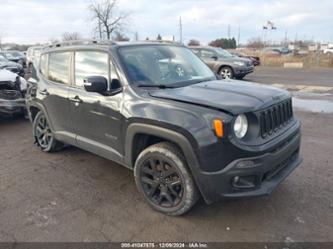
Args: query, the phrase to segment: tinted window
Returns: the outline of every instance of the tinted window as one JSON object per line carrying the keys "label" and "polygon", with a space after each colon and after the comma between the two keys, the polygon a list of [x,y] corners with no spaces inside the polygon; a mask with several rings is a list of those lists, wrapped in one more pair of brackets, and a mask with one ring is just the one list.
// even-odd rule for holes
{"label": "tinted window", "polygon": [[143,87],[145,85],[174,85],[183,86],[189,84],[196,83],[205,80],[210,80],[215,79],[215,76],[209,68],[196,56],[195,56],[191,50],[183,47],[163,45],[148,45],[146,46],[136,46],[122,47],[119,49],[119,53],[131,81],[135,84]]}
{"label": "tinted window", "polygon": [[110,73],[111,81],[110,86],[110,90],[115,89],[117,89],[121,87],[120,80],[117,73],[116,69],[113,63],[112,62],[111,60],[110,62],[110,71],[111,69]]}
{"label": "tinted window", "polygon": [[81,52],[76,52],[75,55],[75,85],[79,86],[83,86],[83,81],[85,77],[90,76],[103,76],[107,79],[109,78],[108,75],[108,53],[89,51],[83,51]]}
{"label": "tinted window", "polygon": [[210,58],[215,55],[215,52],[210,50],[203,49],[202,51],[201,49],[201,56],[206,58]]}
{"label": "tinted window", "polygon": [[46,56],[45,54],[41,56],[40,63],[40,71],[45,77],[47,74],[47,54]]}
{"label": "tinted window", "polygon": [[57,53],[51,53],[49,56],[49,72],[48,79],[55,82],[59,83],[68,84],[69,66],[69,64],[70,52],[59,52]]}
{"label": "tinted window", "polygon": [[198,56],[200,56],[200,50],[198,49],[192,49],[193,52]]}

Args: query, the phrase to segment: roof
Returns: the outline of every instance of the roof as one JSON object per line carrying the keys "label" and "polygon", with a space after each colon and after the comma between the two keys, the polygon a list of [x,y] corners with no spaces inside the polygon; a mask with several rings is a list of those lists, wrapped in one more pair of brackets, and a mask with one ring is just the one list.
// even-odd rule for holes
{"label": "roof", "polygon": [[182,44],[176,42],[168,41],[158,41],[160,40],[154,41],[141,41],[131,42],[129,41],[119,42],[108,40],[77,40],[73,41],[68,41],[60,43],[56,43],[49,45],[44,46],[44,50],[49,50],[59,48],[71,48],[79,46],[79,47],[96,46],[100,47],[121,46],[128,46],[147,45],[165,44],[176,45],[181,45],[182,47]]}

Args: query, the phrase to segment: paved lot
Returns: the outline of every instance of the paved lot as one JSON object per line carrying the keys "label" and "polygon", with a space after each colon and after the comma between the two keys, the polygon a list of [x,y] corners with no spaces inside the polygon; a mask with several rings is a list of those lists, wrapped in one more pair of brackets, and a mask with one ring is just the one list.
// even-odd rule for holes
{"label": "paved lot", "polygon": [[[332,129],[333,113],[316,113],[296,111],[295,115],[301,119],[303,128],[302,149],[304,161],[300,167],[287,178],[271,196],[246,200],[226,201],[208,206],[201,200],[186,216],[175,218],[162,215],[151,210],[137,191],[131,171],[104,159],[72,147],[57,153],[49,154],[43,153],[33,145],[30,123],[24,120],[0,120],[0,241],[173,241],[333,241],[333,141]],[[332,94],[328,93],[327,99],[332,100]]]}
{"label": "paved lot", "polygon": [[260,66],[255,68],[255,72],[246,76],[244,79],[250,81],[262,83],[275,84],[273,83],[286,84],[310,85],[329,86],[333,87],[333,68],[313,68],[293,69],[274,67],[264,67]]}

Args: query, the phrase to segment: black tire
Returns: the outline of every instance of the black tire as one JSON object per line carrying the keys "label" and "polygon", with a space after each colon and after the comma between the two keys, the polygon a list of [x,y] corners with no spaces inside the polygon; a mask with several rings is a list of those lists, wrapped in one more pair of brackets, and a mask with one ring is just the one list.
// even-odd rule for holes
{"label": "black tire", "polygon": [[224,79],[233,79],[234,75],[233,69],[231,67],[227,66],[224,66],[220,68],[218,72],[219,75]]}
{"label": "black tire", "polygon": [[60,142],[55,139],[52,133],[47,119],[45,115],[41,110],[40,112],[38,112],[33,122],[33,134],[35,139],[35,143],[42,151],[47,152],[54,152],[59,150],[63,148],[63,143]]}
{"label": "black tire", "polygon": [[239,75],[234,77],[237,78],[235,79],[241,80],[246,76],[244,75]]}
{"label": "black tire", "polygon": [[196,203],[200,195],[193,179],[187,167],[186,161],[182,153],[178,147],[168,142],[162,142],[157,144],[150,146],[141,152],[136,161],[134,171],[135,180],[138,189],[143,195],[153,209],[168,215],[174,216],[178,216],[183,214],[190,210],[192,206]]}

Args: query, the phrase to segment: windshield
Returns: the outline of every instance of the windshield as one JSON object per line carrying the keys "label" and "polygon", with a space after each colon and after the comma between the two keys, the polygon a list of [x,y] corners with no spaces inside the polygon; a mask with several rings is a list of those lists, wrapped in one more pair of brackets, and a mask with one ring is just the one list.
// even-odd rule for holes
{"label": "windshield", "polygon": [[172,87],[183,86],[209,80],[216,79],[214,73],[196,56],[188,49],[184,47],[161,45],[149,45],[143,46],[123,47],[119,49],[119,53],[131,82],[136,85],[141,86],[161,86]]}
{"label": "windshield", "polygon": [[17,51],[12,51],[8,52],[10,54],[14,57],[22,57],[22,53],[21,53]]}
{"label": "windshield", "polygon": [[0,56],[0,62],[4,63],[2,62],[8,62],[8,60],[4,57],[1,55]]}
{"label": "windshield", "polygon": [[219,55],[217,56],[227,58],[231,57],[234,57],[232,54],[225,50],[221,48],[214,48],[214,51]]}

